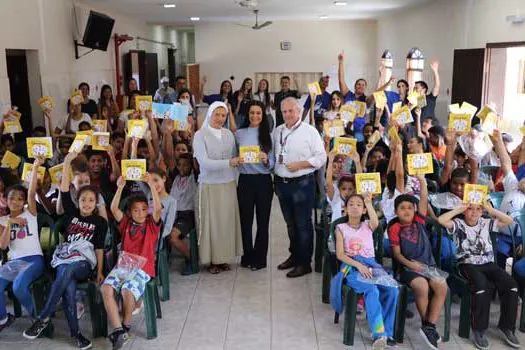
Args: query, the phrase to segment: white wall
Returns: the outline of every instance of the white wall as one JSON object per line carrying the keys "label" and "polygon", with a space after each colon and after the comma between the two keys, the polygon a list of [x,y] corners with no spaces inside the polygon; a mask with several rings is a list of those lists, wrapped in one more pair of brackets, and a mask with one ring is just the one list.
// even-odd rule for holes
{"label": "white wall", "polygon": [[[490,0],[439,0],[402,11],[396,11],[378,20],[377,41],[377,55],[381,54],[388,47],[394,55],[394,77],[404,77],[405,58],[411,47],[417,46],[422,50],[427,58],[426,67],[430,64],[430,59],[438,59],[441,64],[441,92],[436,110],[437,116],[442,120],[446,119],[446,108],[450,101],[450,90],[452,86],[453,54],[455,49],[478,48],[484,48],[488,42],[522,41],[525,36],[525,25],[512,25],[506,21],[506,16],[515,14],[521,9],[521,14],[525,14],[525,2],[521,0],[494,1]],[[431,73],[427,69],[424,74],[424,78],[432,88],[433,83]]]}
{"label": "white wall", "polygon": [[[56,104],[55,118],[58,118],[65,113],[65,102],[74,88],[82,81],[88,82],[91,86],[91,98],[98,100],[101,84],[107,81],[113,88],[115,94],[115,62],[113,41],[110,41],[107,52],[95,51],[86,56],[76,60],[74,56],[73,34],[77,32],[73,18],[73,2],[69,0],[2,0],[2,11],[0,11],[0,104],[9,104],[10,98],[5,53],[5,49],[23,49],[38,50],[43,94],[52,96]],[[116,20],[113,33],[124,34],[134,36],[151,37],[151,28],[145,23],[100,9],[94,9],[107,14]],[[128,42],[121,45],[121,53],[125,53],[130,49],[135,49],[136,42]],[[80,3],[77,12],[77,18],[81,18],[80,11],[88,12],[90,7]],[[145,49],[151,53],[154,48],[149,44],[141,43],[141,49]],[[84,22],[78,22],[80,35],[84,34]],[[81,53],[88,50],[84,48],[79,49]],[[43,120],[41,114],[37,119]],[[35,126],[44,123],[34,123]]]}
{"label": "white wall", "polygon": [[[375,84],[379,60],[376,56],[376,21],[279,21],[264,29],[258,31],[228,23],[201,23],[195,27],[195,48],[196,62],[200,64],[200,73],[208,77],[207,92],[218,91],[222,80],[235,76],[234,89],[238,89],[245,77],[254,77],[255,72],[322,72],[336,75],[337,55],[344,48],[347,58],[347,75],[349,84],[362,76]],[[280,43],[284,40],[292,41],[292,51],[280,51]],[[331,81],[333,86],[337,85],[337,81]]]}

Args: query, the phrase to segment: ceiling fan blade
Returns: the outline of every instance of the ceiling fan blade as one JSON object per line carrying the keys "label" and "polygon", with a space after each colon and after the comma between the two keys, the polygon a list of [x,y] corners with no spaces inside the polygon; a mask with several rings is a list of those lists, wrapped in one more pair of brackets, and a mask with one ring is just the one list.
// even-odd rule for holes
{"label": "ceiling fan blade", "polygon": [[244,27],[247,28],[254,28],[250,25],[238,23],[232,23],[238,26]]}
{"label": "ceiling fan blade", "polygon": [[256,26],[257,29],[261,29],[269,26],[274,22],[270,21],[268,21],[264,22],[264,23],[260,25],[254,26],[254,30]]}

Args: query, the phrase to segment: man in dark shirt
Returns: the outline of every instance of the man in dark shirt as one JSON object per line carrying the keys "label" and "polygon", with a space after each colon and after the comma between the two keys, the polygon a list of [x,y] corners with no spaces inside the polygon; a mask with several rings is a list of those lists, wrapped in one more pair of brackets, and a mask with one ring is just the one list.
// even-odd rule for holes
{"label": "man in dark shirt", "polygon": [[291,80],[289,76],[283,76],[280,81],[281,91],[277,92],[274,98],[274,102],[276,113],[276,127],[284,123],[283,116],[281,110],[281,103],[285,98],[290,97],[300,98],[300,93],[296,90],[290,90]]}
{"label": "man in dark shirt", "polygon": [[422,95],[426,95],[427,106],[422,108],[422,113],[421,118],[423,119],[428,116],[435,117],[435,109],[437,97],[439,95],[440,85],[440,78],[438,70],[439,68],[439,61],[434,61],[429,65],[432,71],[434,76],[435,85],[430,94],[428,94],[428,84],[423,81],[417,81],[415,84],[414,89],[417,93]]}
{"label": "man in dark shirt", "polygon": [[[315,100],[314,109],[314,117],[317,123],[322,121],[324,113],[329,109],[331,102],[331,94],[328,92],[326,90],[329,84],[329,76],[327,75],[319,78],[319,85],[321,89],[321,95],[317,95]],[[311,106],[311,98],[309,95],[304,104],[303,115],[303,121],[305,118],[308,114]]]}

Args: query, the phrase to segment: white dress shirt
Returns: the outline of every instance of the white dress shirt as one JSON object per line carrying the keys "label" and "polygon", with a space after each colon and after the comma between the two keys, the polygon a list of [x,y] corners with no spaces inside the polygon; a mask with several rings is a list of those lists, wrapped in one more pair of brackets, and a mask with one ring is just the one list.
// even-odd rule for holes
{"label": "white dress shirt", "polygon": [[[285,178],[293,178],[303,176],[313,172],[325,165],[327,157],[321,137],[316,129],[308,123],[302,122],[301,119],[291,128],[287,128],[284,123],[275,129],[273,134],[274,152],[276,158],[275,169],[275,175]],[[312,166],[312,168],[302,169],[295,172],[291,172],[286,168],[286,164],[298,161],[308,161]],[[281,155],[283,159],[282,163],[279,162]]]}

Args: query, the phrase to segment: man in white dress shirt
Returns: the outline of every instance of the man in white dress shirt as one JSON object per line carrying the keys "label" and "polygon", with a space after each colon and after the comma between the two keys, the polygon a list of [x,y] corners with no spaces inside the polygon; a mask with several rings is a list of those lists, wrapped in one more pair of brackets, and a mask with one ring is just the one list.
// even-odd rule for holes
{"label": "man in white dress shirt", "polygon": [[325,165],[327,157],[321,137],[315,128],[301,120],[301,109],[294,97],[288,97],[281,102],[281,109],[285,124],[281,125],[274,130],[274,153],[276,157],[275,170],[275,189],[287,227],[290,243],[289,249],[291,256],[277,268],[281,270],[292,269],[286,276],[291,278],[302,276],[312,272],[311,261],[313,250],[313,233],[312,212],[315,200],[315,179],[314,172]]}

